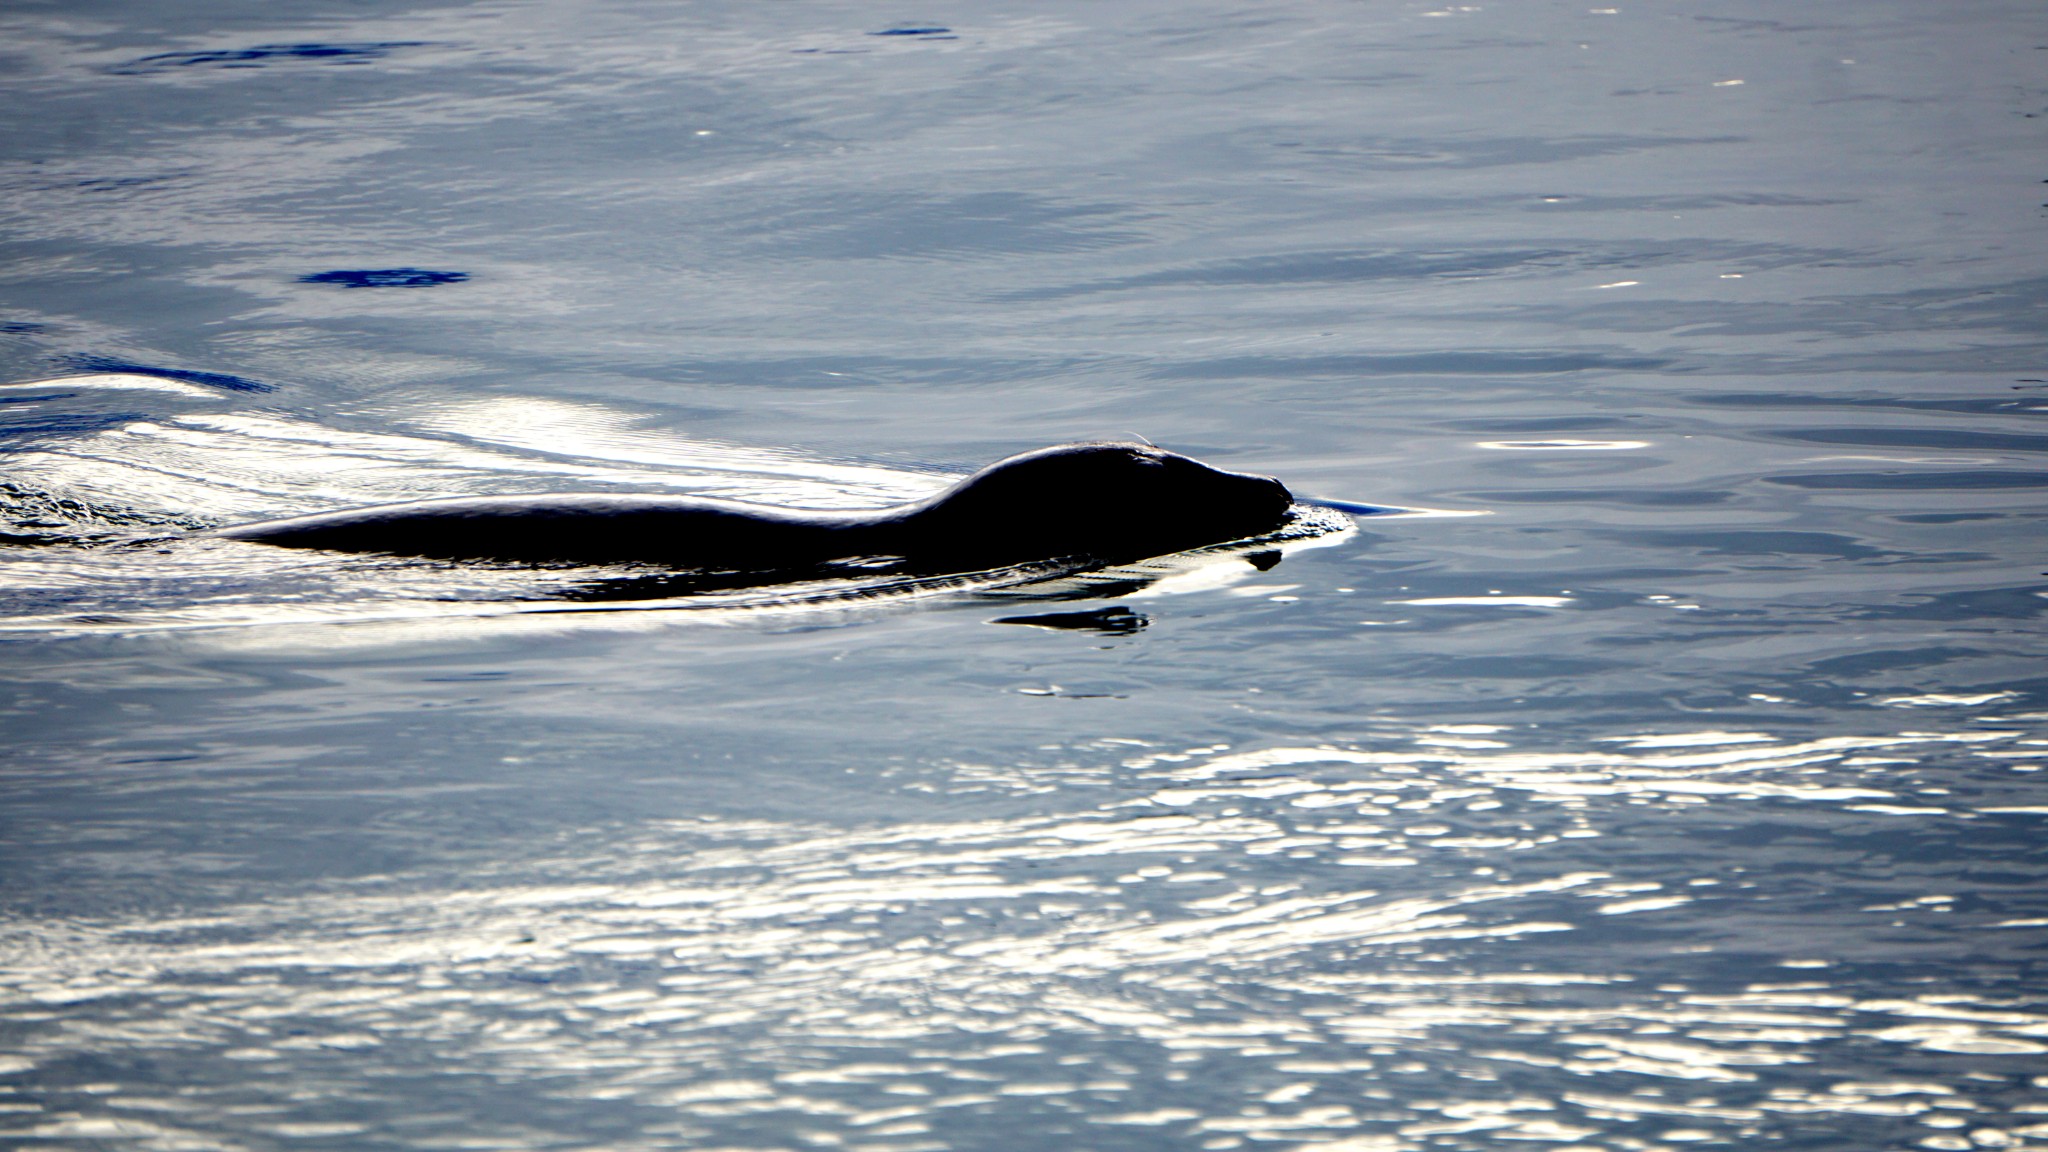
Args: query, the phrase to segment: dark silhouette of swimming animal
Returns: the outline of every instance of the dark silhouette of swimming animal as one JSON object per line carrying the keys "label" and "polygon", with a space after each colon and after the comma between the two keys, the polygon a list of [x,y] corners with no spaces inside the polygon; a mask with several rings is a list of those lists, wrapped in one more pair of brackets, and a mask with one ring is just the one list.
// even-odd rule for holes
{"label": "dark silhouette of swimming animal", "polygon": [[873,510],[853,511],[776,507],[692,496],[577,494],[436,499],[247,524],[219,531],[221,537],[281,546],[463,560],[589,564],[640,563],[696,572],[762,574],[782,581],[845,571],[917,575],[968,573],[1044,561],[1110,565],[1261,535],[1285,524],[1293,498],[1285,486],[1270,477],[1226,471],[1142,443],[1102,442],[1049,447],[1003,459],[924,501]]}

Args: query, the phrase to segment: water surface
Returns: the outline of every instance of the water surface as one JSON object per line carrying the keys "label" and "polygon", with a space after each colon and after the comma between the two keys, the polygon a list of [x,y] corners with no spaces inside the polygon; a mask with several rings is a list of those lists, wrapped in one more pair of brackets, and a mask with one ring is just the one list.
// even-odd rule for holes
{"label": "water surface", "polygon": [[[0,1126],[27,1147],[1292,1150],[2048,1147],[2042,519],[2048,17],[2030,3],[1080,5],[886,12],[862,6],[376,3],[352,5],[15,4],[0,20],[0,532]],[[1292,546],[1270,570],[1227,552],[1081,578],[679,603],[577,600],[564,573],[279,553],[192,536],[210,525],[354,504],[478,492],[662,490],[847,508],[911,499],[1012,450],[1130,434],[1330,500],[1403,510]]]}

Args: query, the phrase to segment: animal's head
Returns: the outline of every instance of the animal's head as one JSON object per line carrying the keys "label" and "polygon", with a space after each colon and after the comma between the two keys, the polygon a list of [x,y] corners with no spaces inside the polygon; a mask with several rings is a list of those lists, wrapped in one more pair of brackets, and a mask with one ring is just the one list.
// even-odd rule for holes
{"label": "animal's head", "polygon": [[1273,478],[1218,469],[1191,458],[1144,444],[1108,442],[1062,445],[1013,456],[980,471],[930,504],[934,511],[943,510],[946,532],[975,553],[1007,552],[1000,563],[1080,554],[1115,561],[1143,558],[1256,535],[1280,527],[1293,500],[1286,487]]}

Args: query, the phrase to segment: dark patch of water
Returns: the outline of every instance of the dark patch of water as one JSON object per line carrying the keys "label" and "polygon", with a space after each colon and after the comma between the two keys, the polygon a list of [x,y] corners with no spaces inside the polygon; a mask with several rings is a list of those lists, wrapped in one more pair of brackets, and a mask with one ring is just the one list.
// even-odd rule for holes
{"label": "dark patch of water", "polygon": [[207,67],[230,69],[254,69],[278,63],[307,61],[332,65],[362,64],[383,58],[398,50],[424,46],[419,40],[351,43],[323,43],[317,42],[259,45],[246,48],[185,51],[145,56],[109,70],[117,74],[134,75],[180,68]]}
{"label": "dark patch of water", "polygon": [[333,284],[348,288],[393,287],[427,287],[463,282],[470,279],[470,273],[455,271],[438,271],[406,267],[374,270],[336,270],[303,275],[298,278],[300,283]]}
{"label": "dark patch of water", "polygon": [[55,358],[62,366],[84,373],[110,373],[139,375],[246,393],[265,393],[275,391],[277,386],[222,372],[167,368],[96,354],[68,354]]}

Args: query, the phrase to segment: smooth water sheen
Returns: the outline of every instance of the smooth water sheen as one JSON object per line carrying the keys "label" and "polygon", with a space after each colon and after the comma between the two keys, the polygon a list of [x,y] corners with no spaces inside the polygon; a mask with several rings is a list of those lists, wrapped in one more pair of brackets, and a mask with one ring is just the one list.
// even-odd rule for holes
{"label": "smooth water sheen", "polygon": [[[249,3],[19,2],[0,26],[0,1134],[23,1147],[185,1149],[1251,1150],[2048,1148],[2048,690],[2042,517],[2048,484],[2048,9],[2031,2],[1039,4]],[[898,503],[1014,450],[1131,434],[1322,500],[1272,558],[1241,547],[1093,573],[1024,572],[669,598],[656,574],[334,557],[196,536],[209,525],[384,501],[494,492],[665,490],[832,508]]]}

